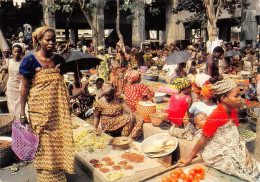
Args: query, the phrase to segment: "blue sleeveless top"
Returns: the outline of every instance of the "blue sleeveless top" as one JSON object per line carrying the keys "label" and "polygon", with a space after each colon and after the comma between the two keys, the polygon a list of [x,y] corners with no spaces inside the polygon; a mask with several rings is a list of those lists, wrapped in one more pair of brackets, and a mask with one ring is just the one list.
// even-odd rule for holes
{"label": "blue sleeveless top", "polygon": [[[39,67],[42,68],[42,66],[38,61],[34,55],[35,54],[31,54],[23,58],[22,62],[19,68],[19,73],[29,79],[32,79],[35,73],[35,69]],[[59,64],[61,64],[60,69],[62,75],[64,72],[64,67],[65,61],[61,56],[57,55],[56,54],[54,58],[55,62],[55,66]]]}

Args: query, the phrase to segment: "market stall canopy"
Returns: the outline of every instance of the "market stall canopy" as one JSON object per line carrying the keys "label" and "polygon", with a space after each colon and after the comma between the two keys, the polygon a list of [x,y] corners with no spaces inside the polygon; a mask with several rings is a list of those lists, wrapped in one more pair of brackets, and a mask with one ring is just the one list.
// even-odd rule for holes
{"label": "market stall canopy", "polygon": [[224,57],[230,57],[238,55],[241,55],[241,53],[237,51],[229,50],[231,51],[226,51],[224,55]]}
{"label": "market stall canopy", "polygon": [[176,52],[168,56],[165,61],[165,64],[170,65],[177,64],[182,62],[186,62],[192,55],[192,54],[186,51],[180,51]]}
{"label": "market stall canopy", "polygon": [[94,67],[98,65],[99,65],[102,60],[92,55],[81,52],[75,51],[73,51],[65,57],[66,69],[68,71],[73,71],[76,67],[79,70],[89,69]]}

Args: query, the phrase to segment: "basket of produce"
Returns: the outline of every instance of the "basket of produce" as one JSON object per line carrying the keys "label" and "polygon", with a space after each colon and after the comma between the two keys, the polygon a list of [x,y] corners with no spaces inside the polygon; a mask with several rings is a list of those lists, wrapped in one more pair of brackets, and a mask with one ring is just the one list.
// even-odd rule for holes
{"label": "basket of produce", "polygon": [[254,140],[255,140],[256,137],[256,133],[252,132],[254,131],[246,130],[240,130],[240,134],[241,134],[245,141],[246,142],[250,142]]}
{"label": "basket of produce", "polygon": [[14,161],[15,157],[15,155],[11,148],[12,140],[12,138],[10,137],[0,137],[0,168],[1,168],[5,167],[9,165]]}
{"label": "basket of produce", "polygon": [[156,127],[160,126],[163,121],[168,115],[168,113],[155,113],[150,115],[151,123],[154,124],[152,125]]}
{"label": "basket of produce", "polygon": [[13,116],[12,116],[9,114],[0,114],[0,135],[2,135],[6,133],[11,132],[12,124],[14,120]]}
{"label": "basket of produce", "polygon": [[151,102],[152,101],[140,101],[137,105],[137,113],[140,115],[144,118],[144,122],[150,123],[151,122],[150,117],[150,115],[156,112],[156,104]]}

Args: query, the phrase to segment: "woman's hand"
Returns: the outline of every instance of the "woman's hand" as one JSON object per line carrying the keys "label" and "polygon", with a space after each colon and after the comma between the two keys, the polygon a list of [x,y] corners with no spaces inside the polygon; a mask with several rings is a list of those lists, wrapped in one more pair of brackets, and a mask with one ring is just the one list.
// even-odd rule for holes
{"label": "woman's hand", "polygon": [[130,119],[133,123],[135,121],[135,117],[132,112],[131,114],[130,112]]}
{"label": "woman's hand", "polygon": [[190,160],[189,160],[185,158],[181,157],[177,162],[178,163],[182,163],[181,167],[182,166],[186,166],[190,164]]}
{"label": "woman's hand", "polygon": [[103,129],[101,123],[102,122],[99,122],[97,130],[98,129],[100,131],[104,130]]}

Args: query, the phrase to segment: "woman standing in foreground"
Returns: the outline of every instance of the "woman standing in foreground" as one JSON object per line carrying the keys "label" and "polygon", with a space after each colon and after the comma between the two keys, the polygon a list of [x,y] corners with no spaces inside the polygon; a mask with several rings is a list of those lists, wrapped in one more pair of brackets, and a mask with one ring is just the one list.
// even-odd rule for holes
{"label": "woman standing in foreground", "polygon": [[212,88],[214,92],[214,96],[218,99],[218,106],[207,119],[207,120],[203,128],[203,132],[201,137],[193,149],[188,159],[182,158],[178,161],[187,166],[200,150],[201,152],[201,156],[205,164],[205,165],[219,170],[230,175],[238,176],[240,178],[244,180],[251,181],[260,181],[260,164],[257,160],[252,159],[246,147],[245,142],[239,132],[238,128],[239,122],[236,108],[239,108],[241,101],[241,96],[239,87],[237,87],[236,83],[229,79],[225,79],[214,84]]}
{"label": "woman standing in foreground", "polygon": [[62,74],[63,70],[64,59],[57,55],[53,54],[56,43],[56,37],[55,32],[52,28],[44,26],[37,29],[33,34],[34,45],[36,52],[24,58],[19,70],[22,77],[21,102],[21,112],[20,121],[25,123],[25,103],[28,102],[29,110],[29,122],[32,126],[32,130],[40,139],[39,145],[34,162],[34,166],[36,170],[37,182],[47,182],[56,181],[63,182],[67,181],[64,172],[65,171],[73,175],[74,171],[74,161],[75,151],[73,141],[72,125],[70,116],[69,105],[69,100],[67,90],[64,83]]}

